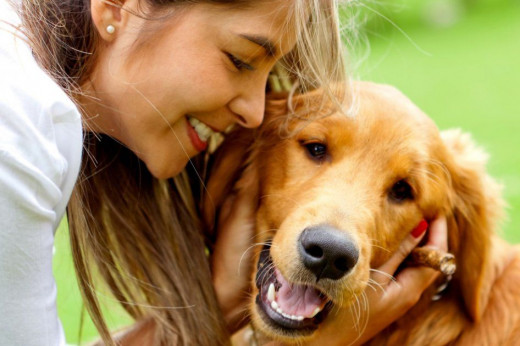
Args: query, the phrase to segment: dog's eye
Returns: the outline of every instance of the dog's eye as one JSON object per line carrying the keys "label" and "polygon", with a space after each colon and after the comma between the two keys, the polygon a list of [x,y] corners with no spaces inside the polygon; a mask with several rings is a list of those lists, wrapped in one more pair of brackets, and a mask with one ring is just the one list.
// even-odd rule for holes
{"label": "dog's eye", "polygon": [[411,200],[414,198],[412,189],[410,185],[404,180],[401,180],[394,184],[390,190],[388,195],[390,199],[396,202],[402,202],[406,200]]}
{"label": "dog's eye", "polygon": [[303,144],[306,149],[311,156],[312,157],[318,159],[322,159],[326,156],[327,152],[327,148],[325,144],[315,142],[311,143],[307,143]]}

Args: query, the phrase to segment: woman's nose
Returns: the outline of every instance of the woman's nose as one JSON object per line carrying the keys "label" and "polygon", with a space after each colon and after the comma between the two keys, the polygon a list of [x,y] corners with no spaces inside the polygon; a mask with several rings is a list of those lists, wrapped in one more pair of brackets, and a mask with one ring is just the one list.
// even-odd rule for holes
{"label": "woman's nose", "polygon": [[265,103],[265,90],[266,82],[264,79],[263,82],[258,82],[246,88],[238,89],[238,95],[230,101],[229,106],[230,110],[237,116],[239,125],[248,128],[254,128],[259,126],[262,122],[264,117]]}

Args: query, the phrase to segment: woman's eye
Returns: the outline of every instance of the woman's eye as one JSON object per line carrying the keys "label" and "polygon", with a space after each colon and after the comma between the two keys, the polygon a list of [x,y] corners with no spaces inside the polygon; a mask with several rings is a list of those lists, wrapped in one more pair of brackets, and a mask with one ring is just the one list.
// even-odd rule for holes
{"label": "woman's eye", "polygon": [[250,70],[248,71],[254,70],[253,66],[239,59],[233,55],[229,53],[226,53],[226,54],[228,58],[231,62],[239,71],[242,70]]}
{"label": "woman's eye", "polygon": [[389,198],[393,201],[398,203],[403,202],[407,200],[412,200],[414,199],[412,187],[404,180],[399,180],[398,182],[393,185],[388,194]]}
{"label": "woman's eye", "polygon": [[316,142],[312,142],[314,143],[304,143],[303,145],[311,156],[313,158],[322,160],[327,154],[327,146],[324,144]]}

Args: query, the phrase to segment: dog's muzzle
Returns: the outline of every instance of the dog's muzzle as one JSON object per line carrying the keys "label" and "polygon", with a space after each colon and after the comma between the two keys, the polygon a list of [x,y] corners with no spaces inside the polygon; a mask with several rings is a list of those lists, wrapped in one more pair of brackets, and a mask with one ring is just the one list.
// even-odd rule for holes
{"label": "dog's muzzle", "polygon": [[274,265],[270,255],[270,246],[268,245],[262,249],[258,263],[256,279],[256,285],[259,291],[256,301],[259,313],[265,323],[269,326],[277,330],[281,330],[284,335],[293,334],[296,336],[300,336],[312,333],[325,318],[332,307],[332,303],[327,296],[311,285],[289,283]]}

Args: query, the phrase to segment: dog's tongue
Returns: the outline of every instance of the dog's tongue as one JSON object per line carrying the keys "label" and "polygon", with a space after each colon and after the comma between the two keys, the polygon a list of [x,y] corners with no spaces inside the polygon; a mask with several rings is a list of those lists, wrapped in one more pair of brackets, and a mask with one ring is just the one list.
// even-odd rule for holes
{"label": "dog's tongue", "polygon": [[307,318],[314,317],[315,314],[322,309],[326,302],[324,298],[320,297],[320,292],[314,288],[309,286],[288,283],[280,272],[276,268],[276,278],[279,284],[281,285],[276,294],[276,300],[280,308],[287,314],[306,317]]}

